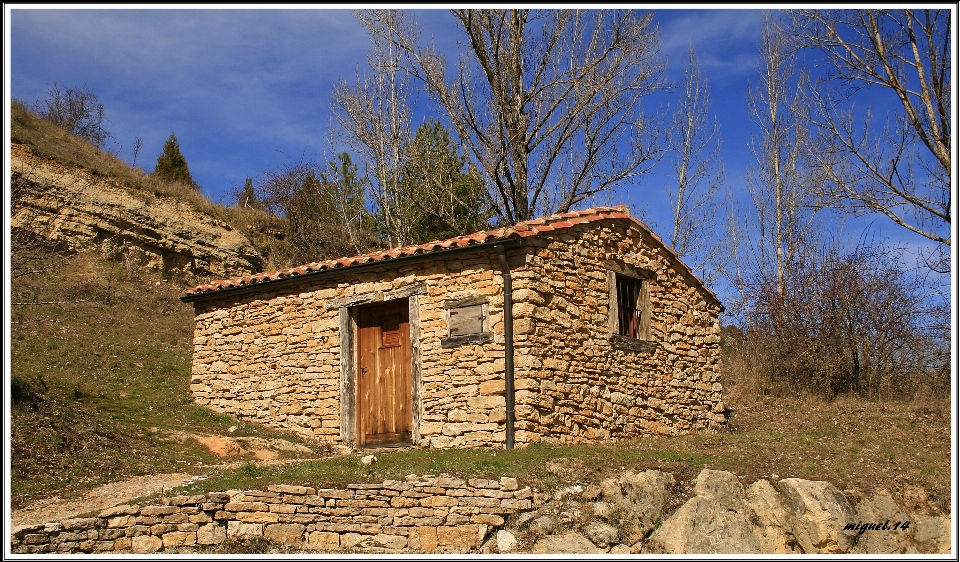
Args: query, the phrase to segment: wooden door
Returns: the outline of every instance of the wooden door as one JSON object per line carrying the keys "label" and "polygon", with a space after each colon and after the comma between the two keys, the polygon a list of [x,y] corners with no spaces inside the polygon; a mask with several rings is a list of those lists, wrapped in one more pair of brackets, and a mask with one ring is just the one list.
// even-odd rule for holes
{"label": "wooden door", "polygon": [[358,308],[358,337],[357,386],[358,396],[357,437],[359,446],[409,445],[411,441],[412,411],[411,356],[408,299],[402,299],[382,304]]}

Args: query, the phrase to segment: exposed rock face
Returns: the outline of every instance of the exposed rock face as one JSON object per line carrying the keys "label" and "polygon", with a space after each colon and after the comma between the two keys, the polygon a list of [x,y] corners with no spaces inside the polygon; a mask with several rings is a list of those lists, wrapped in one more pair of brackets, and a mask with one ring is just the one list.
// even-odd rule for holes
{"label": "exposed rock face", "polygon": [[[562,525],[563,535],[553,535],[537,522],[550,517],[545,514],[568,508],[570,501],[568,495],[535,505],[536,510],[517,518],[516,526],[534,539],[533,553],[592,552],[583,540],[602,552],[616,553],[705,554],[799,554],[832,553],[888,554],[899,553],[949,553],[951,548],[950,517],[943,515],[916,490],[908,491],[902,500],[883,490],[869,498],[858,492],[842,493],[830,483],[793,478],[781,480],[776,486],[765,480],[758,480],[745,489],[737,476],[728,472],[705,469],[696,478],[693,497],[671,513],[663,512],[675,482],[672,475],[654,470],[637,473],[627,472],[599,483],[604,501],[591,502],[587,518],[574,528]],[[583,500],[597,499],[595,495],[584,491]]]}
{"label": "exposed rock face", "polygon": [[662,526],[653,533],[644,552],[651,552],[675,554],[684,553],[726,554],[735,553],[762,553],[761,548],[754,534],[744,491],[736,476],[728,472],[705,469],[698,476],[695,488],[697,496],[688,501],[663,522]]}
{"label": "exposed rock face", "polygon": [[798,541],[805,553],[847,553],[853,545],[856,537],[855,533],[843,530],[846,524],[854,521],[855,515],[844,495],[832,485],[826,482],[788,478],[780,481],[777,486],[793,511],[796,522],[794,529]]}
{"label": "exposed rock face", "polygon": [[122,261],[133,267],[206,276],[232,276],[260,272],[265,262],[246,237],[226,224],[197,210],[186,202],[125,188],[109,178],[99,177],[82,168],[64,166],[37,158],[23,145],[11,145],[11,173],[29,187],[11,217],[11,227],[26,229],[58,242],[73,250],[96,248],[109,257]]}
{"label": "exposed rock face", "polygon": [[616,478],[609,478],[600,483],[604,503],[614,506],[611,512],[607,506],[594,506],[594,511],[608,514],[606,518],[612,520],[618,520],[631,542],[641,539],[654,529],[656,522],[662,519],[670,488],[675,483],[672,474],[654,470],[648,470],[641,473],[627,472]]}

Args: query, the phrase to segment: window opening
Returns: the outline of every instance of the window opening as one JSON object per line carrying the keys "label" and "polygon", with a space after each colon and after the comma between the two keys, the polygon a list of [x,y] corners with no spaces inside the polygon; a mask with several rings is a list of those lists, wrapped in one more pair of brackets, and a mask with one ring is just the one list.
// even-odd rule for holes
{"label": "window opening", "polygon": [[618,306],[618,313],[619,335],[631,338],[640,339],[642,335],[642,280],[624,276],[617,274],[616,279]]}

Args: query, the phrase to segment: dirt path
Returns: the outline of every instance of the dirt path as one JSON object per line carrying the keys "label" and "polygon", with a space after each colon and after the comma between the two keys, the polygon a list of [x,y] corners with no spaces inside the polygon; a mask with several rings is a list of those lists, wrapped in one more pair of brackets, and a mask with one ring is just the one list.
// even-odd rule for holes
{"label": "dirt path", "polygon": [[76,498],[64,499],[57,497],[39,500],[19,510],[11,510],[11,527],[38,524],[71,518],[88,512],[101,510],[132,501],[144,496],[160,493],[166,490],[184,485],[199,477],[184,473],[171,473],[136,477],[122,481],[110,483],[88,491]]}
{"label": "dirt path", "polygon": [[[87,491],[75,498],[65,499],[58,497],[37,500],[18,510],[11,510],[10,528],[57,521],[135,501],[139,498],[161,493],[205,477],[186,473],[170,473],[134,477],[126,480],[109,483]],[[256,464],[282,464],[314,460],[313,452],[309,448],[280,439],[264,439],[252,437],[227,437],[195,434],[176,431],[166,431],[172,439],[195,439],[224,460],[252,453]],[[222,464],[207,466],[207,469],[229,469],[241,466],[245,462],[230,462]],[[280,452],[292,452],[307,456],[291,459],[278,459]]]}

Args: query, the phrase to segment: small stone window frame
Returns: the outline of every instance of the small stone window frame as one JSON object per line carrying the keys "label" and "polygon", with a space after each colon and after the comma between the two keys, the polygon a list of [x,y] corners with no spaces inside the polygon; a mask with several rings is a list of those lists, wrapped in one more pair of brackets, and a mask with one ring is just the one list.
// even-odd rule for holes
{"label": "small stone window frame", "polygon": [[[489,297],[476,297],[472,298],[444,301],[443,306],[445,310],[445,318],[448,328],[448,336],[441,340],[441,348],[451,348],[469,344],[481,344],[494,341],[493,335],[489,330],[489,313],[488,309]],[[475,317],[478,313],[481,320],[479,330],[467,333],[452,333],[452,327],[455,323],[450,320],[454,312],[468,312]]]}
{"label": "small stone window frame", "polygon": [[[651,336],[650,282],[655,278],[654,273],[627,266],[619,266],[607,270],[609,293],[609,340],[614,348],[638,351],[652,351],[657,347]],[[625,319],[630,317],[636,318],[636,322],[625,326]]]}

